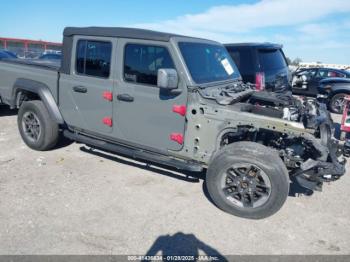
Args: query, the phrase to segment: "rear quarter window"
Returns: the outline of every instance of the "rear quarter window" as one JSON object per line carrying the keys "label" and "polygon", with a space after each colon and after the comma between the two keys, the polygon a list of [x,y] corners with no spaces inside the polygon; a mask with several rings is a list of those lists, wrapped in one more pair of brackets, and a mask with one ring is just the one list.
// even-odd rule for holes
{"label": "rear quarter window", "polygon": [[342,73],[337,71],[329,70],[327,76],[330,77],[346,77],[346,75]]}
{"label": "rear quarter window", "polygon": [[77,44],[76,65],[76,70],[79,74],[97,77],[108,78],[110,74],[111,55],[112,49],[112,45],[110,42],[96,41],[83,40],[79,40]]}
{"label": "rear quarter window", "polygon": [[268,50],[261,49],[259,50],[258,51],[258,57],[261,69],[265,71],[281,69],[287,67],[287,64],[283,54],[280,49]]}

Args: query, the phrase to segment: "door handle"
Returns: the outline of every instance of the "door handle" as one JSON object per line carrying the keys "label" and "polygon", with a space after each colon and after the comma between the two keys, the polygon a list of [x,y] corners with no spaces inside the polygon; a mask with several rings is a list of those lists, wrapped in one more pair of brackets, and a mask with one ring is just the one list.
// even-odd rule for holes
{"label": "door handle", "polygon": [[117,99],[123,101],[129,102],[133,102],[134,101],[134,97],[133,97],[128,94],[119,94],[118,96],[117,94]]}
{"label": "door handle", "polygon": [[83,93],[87,93],[87,88],[82,86],[74,86],[73,88],[74,92]]}

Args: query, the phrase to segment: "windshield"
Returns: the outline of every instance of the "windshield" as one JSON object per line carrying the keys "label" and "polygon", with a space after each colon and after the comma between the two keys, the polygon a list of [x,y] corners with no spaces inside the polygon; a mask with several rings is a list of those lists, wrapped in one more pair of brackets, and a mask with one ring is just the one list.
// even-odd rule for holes
{"label": "windshield", "polygon": [[236,66],[232,60],[225,47],[219,45],[203,43],[187,42],[179,42],[179,47],[188,69],[191,75],[193,80],[198,84],[208,83],[212,82],[228,80],[233,80],[239,78],[240,76],[239,72]]}

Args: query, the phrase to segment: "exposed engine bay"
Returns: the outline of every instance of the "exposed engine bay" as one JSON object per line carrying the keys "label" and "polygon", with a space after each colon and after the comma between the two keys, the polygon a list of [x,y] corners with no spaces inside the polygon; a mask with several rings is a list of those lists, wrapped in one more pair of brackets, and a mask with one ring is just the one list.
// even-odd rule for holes
{"label": "exposed engine bay", "polygon": [[[330,119],[327,115],[327,111],[323,104],[319,104],[314,98],[294,97],[291,92],[279,92],[256,91],[253,89],[254,85],[238,82],[223,88],[207,88],[200,90],[200,94],[205,98],[210,99],[214,99],[219,105],[235,105],[240,107],[240,111],[282,119],[289,121],[300,122],[304,124],[305,128],[313,128]],[[317,110],[322,106],[322,114],[320,114],[320,110]]]}
{"label": "exposed engine bay", "polygon": [[240,141],[251,141],[263,144],[276,150],[289,170],[291,177],[295,177],[303,187],[313,190],[320,190],[323,182],[336,180],[345,173],[345,160],[341,156],[342,152],[337,140],[332,138],[333,128],[333,123],[330,115],[325,105],[312,98],[300,97],[295,97],[289,92],[278,93],[274,92],[258,91],[254,91],[254,86],[237,81],[237,82],[225,87],[211,87],[199,90],[200,95],[206,99],[215,100],[217,104],[224,106],[230,107],[236,111],[249,113],[266,117],[264,120],[268,122],[270,117],[272,124],[276,119],[297,123],[305,131],[297,135],[288,133],[281,130],[269,130],[252,126],[238,126],[236,132],[227,133],[222,139],[221,146]]}

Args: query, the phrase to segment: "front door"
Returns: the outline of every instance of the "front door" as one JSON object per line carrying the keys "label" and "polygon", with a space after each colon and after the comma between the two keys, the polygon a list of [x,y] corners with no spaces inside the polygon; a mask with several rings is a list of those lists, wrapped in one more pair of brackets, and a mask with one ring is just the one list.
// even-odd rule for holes
{"label": "front door", "polygon": [[177,68],[174,62],[170,44],[163,42],[154,42],[138,40],[129,41],[125,39],[120,39],[118,43],[118,54],[123,54],[124,59],[118,60],[118,71],[117,82],[115,90],[114,117],[117,127],[114,131],[116,136],[138,145],[163,150],[180,150],[182,146],[181,138],[183,138],[185,126],[185,117],[181,109],[185,109],[187,102],[187,92],[186,85],[180,80],[178,89],[174,91],[166,91],[162,90],[157,87],[157,72],[159,68]]}
{"label": "front door", "polygon": [[72,67],[70,75],[62,74],[60,78],[60,109],[64,118],[69,126],[96,134],[108,134],[112,132],[113,128],[112,113],[113,109],[112,94],[114,83],[112,73],[112,49],[113,43],[105,39],[82,39],[76,38],[72,45],[77,47],[73,50],[71,64]]}
{"label": "front door", "polygon": [[317,96],[318,94],[318,89],[320,81],[324,78],[324,70],[320,69],[319,68],[310,80],[308,84],[308,92],[307,94],[311,96]]}
{"label": "front door", "polygon": [[303,95],[315,95],[315,87],[317,90],[317,85],[318,83],[315,79],[315,78],[317,71],[316,69],[307,69],[297,74],[300,78],[305,75],[306,81],[304,82],[299,82],[297,86],[293,86],[293,92],[294,94]]}

